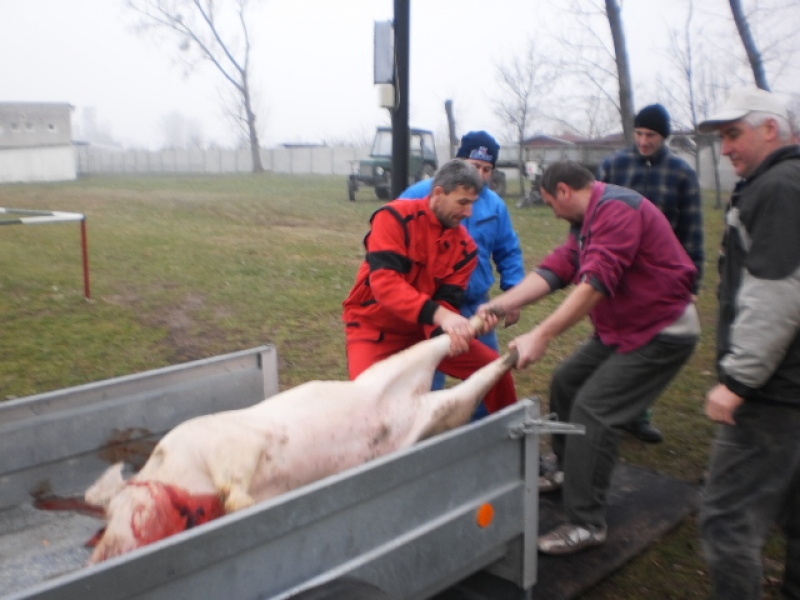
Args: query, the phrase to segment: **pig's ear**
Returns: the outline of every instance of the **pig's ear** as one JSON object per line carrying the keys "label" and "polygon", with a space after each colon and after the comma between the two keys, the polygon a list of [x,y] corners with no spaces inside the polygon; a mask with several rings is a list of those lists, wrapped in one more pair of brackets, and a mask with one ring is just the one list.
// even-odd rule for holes
{"label": "pig's ear", "polygon": [[86,492],[84,497],[87,504],[93,505],[106,509],[112,498],[125,486],[125,481],[122,475],[123,463],[119,462],[108,468],[105,472]]}

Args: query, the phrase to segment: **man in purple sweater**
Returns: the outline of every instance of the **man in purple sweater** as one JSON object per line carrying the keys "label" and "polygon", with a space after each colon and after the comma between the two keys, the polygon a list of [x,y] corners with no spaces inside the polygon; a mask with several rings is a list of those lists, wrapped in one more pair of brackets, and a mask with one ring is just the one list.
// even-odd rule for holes
{"label": "man in purple sweater", "polygon": [[539,551],[548,554],[568,554],[604,543],[606,536],[606,500],[623,427],[651,405],[690,358],[701,332],[692,296],[697,270],[674,234],[665,216],[654,204],[633,190],[596,181],[591,172],[572,160],[551,164],[541,178],[542,197],[558,217],[571,223],[567,242],[548,255],[537,270],[528,274],[521,283],[481,307],[478,312],[492,310],[499,314],[530,304],[573,283],[575,287],[559,306],[531,331],[514,339],[509,345],[519,351],[518,369],[542,359],[550,341],[589,315],[596,334],[556,369],[551,382],[550,408],[562,420],[586,426],[586,435],[553,435],[553,449],[559,464],[556,470],[540,475],[540,493],[563,488],[563,502],[567,522],[539,538]]}

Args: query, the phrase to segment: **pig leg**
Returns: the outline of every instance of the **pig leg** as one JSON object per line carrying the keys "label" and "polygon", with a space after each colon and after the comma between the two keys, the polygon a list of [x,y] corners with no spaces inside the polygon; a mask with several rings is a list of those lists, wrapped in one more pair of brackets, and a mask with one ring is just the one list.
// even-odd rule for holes
{"label": "pig leg", "polygon": [[[376,397],[383,397],[389,391],[405,390],[412,395],[425,393],[430,390],[434,372],[441,361],[450,353],[450,336],[440,335],[418,343],[373,365],[358,376],[355,381],[363,384],[365,388],[373,391]],[[476,315],[469,320],[473,327],[480,332],[484,328],[484,320]]]}
{"label": "pig leg", "polygon": [[109,504],[112,499],[125,485],[125,481],[122,475],[123,463],[119,462],[109,467],[99,479],[90,487],[86,490],[84,498],[87,504],[100,507],[107,509]]}
{"label": "pig leg", "polygon": [[483,397],[509,369],[515,365],[519,355],[514,351],[497,359],[477,371],[461,383],[451,388],[426,394],[422,397],[420,414],[411,433],[411,444],[467,423]]}
{"label": "pig leg", "polygon": [[[226,514],[246,508],[254,504],[255,500],[250,493],[251,485],[260,461],[264,458],[263,447],[251,440],[239,439],[234,442],[225,444],[228,448],[222,448],[215,444],[216,448],[208,448],[208,471],[215,489],[216,489],[224,506]],[[248,437],[246,432],[243,437]]]}
{"label": "pig leg", "polygon": [[373,365],[358,376],[355,381],[366,388],[372,390],[372,394],[376,397],[384,397],[388,391],[406,390],[408,395],[426,392],[430,390],[434,372],[439,363],[448,355],[450,346],[450,338],[446,335],[441,335],[434,338],[420,342]]}

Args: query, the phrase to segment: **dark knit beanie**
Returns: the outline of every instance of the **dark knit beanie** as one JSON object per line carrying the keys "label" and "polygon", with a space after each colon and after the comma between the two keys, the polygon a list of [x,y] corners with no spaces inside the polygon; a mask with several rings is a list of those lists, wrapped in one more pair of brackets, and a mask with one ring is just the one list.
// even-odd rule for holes
{"label": "dark knit beanie", "polygon": [[471,131],[464,135],[461,140],[461,145],[458,150],[456,156],[458,158],[465,158],[485,161],[490,163],[495,167],[500,147],[496,140],[485,131]]}
{"label": "dark knit beanie", "polygon": [[665,108],[660,104],[653,104],[645,107],[636,115],[634,122],[634,128],[644,128],[652,130],[660,134],[665,138],[669,137],[671,131],[669,114]]}

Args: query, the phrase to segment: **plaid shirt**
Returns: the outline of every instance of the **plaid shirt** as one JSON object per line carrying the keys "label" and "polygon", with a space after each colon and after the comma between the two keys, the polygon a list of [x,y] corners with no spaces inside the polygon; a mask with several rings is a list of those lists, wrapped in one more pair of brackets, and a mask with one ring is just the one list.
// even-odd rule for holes
{"label": "plaid shirt", "polygon": [[635,147],[624,149],[606,158],[598,169],[597,180],[618,185],[635,190],[653,202],[667,218],[678,239],[697,268],[698,273],[693,292],[697,293],[703,273],[704,255],[704,238],[701,197],[699,183],[696,173],[685,161],[671,153],[664,145],[657,153],[650,157],[643,157]]}

